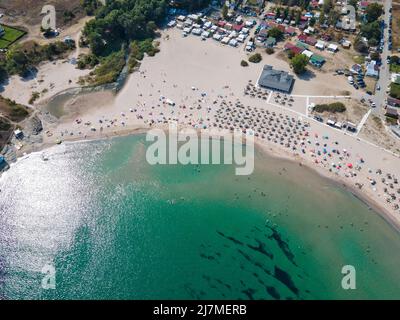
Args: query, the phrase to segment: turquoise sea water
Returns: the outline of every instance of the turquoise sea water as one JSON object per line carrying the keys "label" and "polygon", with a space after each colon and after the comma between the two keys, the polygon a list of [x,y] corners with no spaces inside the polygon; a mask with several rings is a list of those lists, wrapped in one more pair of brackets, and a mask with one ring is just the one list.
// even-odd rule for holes
{"label": "turquoise sea water", "polygon": [[[146,146],[144,136],[139,135],[98,142],[88,142],[57,146],[44,152],[49,160],[45,162],[41,154],[33,154],[14,165],[0,180],[0,299],[178,299],[317,299],[400,298],[400,235],[380,217],[355,197],[299,165],[256,153],[256,171],[250,177],[236,177],[232,166],[150,166],[144,161]],[[47,264],[54,265],[56,272],[56,290],[45,290],[41,288],[42,268]],[[343,290],[341,269],[345,265],[353,265],[356,270],[356,290]]]}

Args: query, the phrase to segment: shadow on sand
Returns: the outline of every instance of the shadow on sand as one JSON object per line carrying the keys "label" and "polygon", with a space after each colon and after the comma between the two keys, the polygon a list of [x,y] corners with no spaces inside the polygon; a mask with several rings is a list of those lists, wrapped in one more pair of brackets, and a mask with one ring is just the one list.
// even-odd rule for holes
{"label": "shadow on sand", "polygon": [[298,75],[296,76],[301,80],[309,81],[315,78],[316,76],[314,72],[309,70],[307,70],[304,74]]}

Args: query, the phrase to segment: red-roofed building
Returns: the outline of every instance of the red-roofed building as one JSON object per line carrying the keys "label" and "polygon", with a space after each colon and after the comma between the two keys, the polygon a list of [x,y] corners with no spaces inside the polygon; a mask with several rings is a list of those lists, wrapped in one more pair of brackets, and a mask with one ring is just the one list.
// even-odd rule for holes
{"label": "red-roofed building", "polygon": [[236,24],[232,26],[232,30],[239,32],[243,29],[243,25],[240,25]]}
{"label": "red-roofed building", "polygon": [[295,35],[296,33],[296,29],[292,27],[288,27],[285,29],[285,33],[291,35]]}
{"label": "red-roofed building", "polygon": [[360,1],[359,6],[361,10],[364,10],[368,7],[369,3],[368,1]]}
{"label": "red-roofed building", "polygon": [[285,44],[284,49],[285,50],[289,51],[289,50],[293,52],[295,55],[300,54],[304,51],[304,49],[296,46],[291,43],[290,44],[289,42]]}
{"label": "red-roofed building", "polygon": [[307,38],[307,35],[303,34],[301,34],[298,36],[298,40],[302,42],[306,42]]}
{"label": "red-roofed building", "polygon": [[387,103],[389,106],[396,107],[400,107],[400,99],[392,98],[393,97],[388,97],[387,99]]}
{"label": "red-roofed building", "polygon": [[293,43],[288,42],[284,45],[284,49],[287,50],[289,50],[295,47],[295,45],[291,44]]}
{"label": "red-roofed building", "polygon": [[270,12],[266,14],[266,18],[269,19],[275,19],[276,15],[274,12]]}
{"label": "red-roofed building", "polygon": [[314,7],[314,9],[319,7],[319,2],[314,0],[310,2],[310,4],[313,9]]}
{"label": "red-roofed building", "polygon": [[307,37],[305,43],[310,45],[315,46],[315,45],[317,42],[318,41],[314,38],[312,37]]}
{"label": "red-roofed building", "polygon": [[218,26],[222,28],[225,27],[226,23],[225,21],[219,21],[218,24]]}
{"label": "red-roofed building", "polygon": [[321,39],[325,41],[331,41],[332,39],[332,37],[328,34],[323,34],[322,36],[321,34]]}
{"label": "red-roofed building", "polygon": [[283,25],[278,25],[276,26],[280,31],[285,32],[285,26]]}

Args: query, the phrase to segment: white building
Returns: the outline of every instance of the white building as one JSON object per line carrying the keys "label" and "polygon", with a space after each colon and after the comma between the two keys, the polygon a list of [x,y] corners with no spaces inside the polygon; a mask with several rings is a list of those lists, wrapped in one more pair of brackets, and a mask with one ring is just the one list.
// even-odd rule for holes
{"label": "white building", "polygon": [[400,84],[400,74],[396,73],[392,73],[391,76],[391,82],[398,84]]}
{"label": "white building", "polygon": [[228,44],[230,40],[229,37],[224,37],[221,41],[221,43],[226,44]]}
{"label": "white building", "polygon": [[315,47],[320,50],[324,50],[325,48],[325,42],[320,40],[316,43]]}
{"label": "white building", "polygon": [[236,39],[232,39],[229,41],[229,45],[233,47],[237,47],[238,45],[238,41]]}
{"label": "white building", "polygon": [[334,44],[331,43],[327,48],[327,50],[331,52],[335,52],[338,51],[338,46]]}
{"label": "white building", "polygon": [[313,54],[313,52],[309,50],[305,50],[301,53],[304,55],[308,57],[309,58],[311,58]]}

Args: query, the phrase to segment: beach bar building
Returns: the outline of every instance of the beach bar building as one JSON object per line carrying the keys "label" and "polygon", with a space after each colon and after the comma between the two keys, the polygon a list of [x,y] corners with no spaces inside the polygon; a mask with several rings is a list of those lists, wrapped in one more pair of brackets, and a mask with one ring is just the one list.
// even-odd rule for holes
{"label": "beach bar building", "polygon": [[260,77],[258,81],[258,85],[263,88],[271,89],[277,91],[288,93],[291,91],[294,81],[294,77],[285,71],[277,70],[273,69],[273,67],[269,65],[265,65],[263,69]]}

